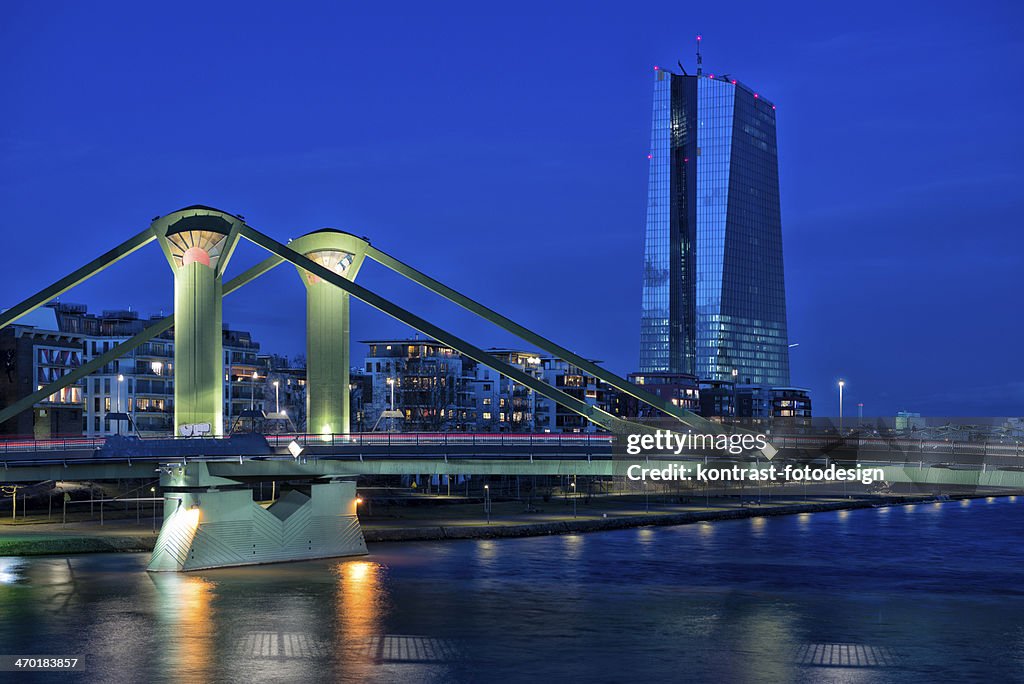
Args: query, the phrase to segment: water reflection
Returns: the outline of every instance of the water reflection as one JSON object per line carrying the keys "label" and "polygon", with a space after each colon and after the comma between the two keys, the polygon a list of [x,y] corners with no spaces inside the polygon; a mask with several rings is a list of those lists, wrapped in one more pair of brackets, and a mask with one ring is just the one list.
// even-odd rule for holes
{"label": "water reflection", "polygon": [[953,502],[893,517],[886,509],[769,518],[524,539],[374,545],[369,557],[238,568],[187,574],[145,574],[146,555],[108,555],[0,560],[0,643],[12,650],[40,649],[93,654],[90,679],[152,681],[592,681],[655,680],[906,682],[945,678],[972,681],[999,679],[1006,662],[1022,656],[1019,616],[1024,608],[1024,508],[1000,499],[965,510]]}
{"label": "water reflection", "polygon": [[161,660],[166,672],[179,672],[185,678],[200,677],[209,671],[214,661],[213,653],[216,616],[213,605],[215,584],[201,576],[192,574],[163,572],[145,574],[154,585],[156,596],[156,617],[160,624],[160,632],[168,637],[159,649],[153,655]]}
{"label": "water reflection", "polygon": [[585,535],[579,534],[560,535],[562,541],[561,550],[567,562],[571,563],[577,561],[583,556],[586,539]]}
{"label": "water reflection", "polygon": [[339,563],[334,569],[338,579],[335,606],[337,628],[333,646],[334,652],[340,655],[342,664],[373,661],[373,654],[368,653],[367,646],[371,638],[379,635],[383,632],[381,621],[385,603],[381,582],[382,566],[375,562],[360,560]]}
{"label": "water reflection", "polygon": [[0,558],[0,584],[12,584],[22,578],[22,572],[26,564],[26,559],[11,557]]}
{"label": "water reflection", "polygon": [[482,565],[486,565],[497,560],[500,550],[500,544],[493,540],[482,540],[476,543],[476,556],[478,560]]}

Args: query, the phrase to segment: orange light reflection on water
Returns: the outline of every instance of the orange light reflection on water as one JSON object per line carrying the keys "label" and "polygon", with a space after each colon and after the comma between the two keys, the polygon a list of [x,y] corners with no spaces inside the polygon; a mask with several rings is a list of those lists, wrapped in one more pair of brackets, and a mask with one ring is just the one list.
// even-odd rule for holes
{"label": "orange light reflection on water", "polygon": [[167,632],[173,636],[160,651],[160,656],[166,659],[166,665],[186,680],[196,677],[204,677],[217,665],[212,650],[216,640],[214,625],[216,620],[213,607],[213,600],[216,588],[214,582],[197,575],[174,572],[150,574],[159,594],[160,615],[166,624]]}
{"label": "orange light reflection on water", "polygon": [[382,583],[383,566],[376,562],[364,560],[340,562],[335,568],[338,579],[336,606],[336,619],[337,629],[334,649],[340,665],[348,676],[355,675],[351,668],[372,664],[374,656],[372,645],[383,633],[382,619],[386,603]]}

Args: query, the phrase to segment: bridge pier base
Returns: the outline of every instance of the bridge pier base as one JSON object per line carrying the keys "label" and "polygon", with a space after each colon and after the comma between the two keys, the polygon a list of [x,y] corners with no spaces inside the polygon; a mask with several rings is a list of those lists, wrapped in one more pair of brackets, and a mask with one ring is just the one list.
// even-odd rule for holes
{"label": "bridge pier base", "polygon": [[[308,495],[300,490],[289,490],[266,509],[254,500],[249,488],[202,487],[174,486],[173,481],[222,478],[201,477],[206,470],[204,462],[175,468],[167,478],[172,481],[165,488],[164,520],[147,571],[182,571],[367,554],[367,549],[357,515],[355,481],[332,481],[312,484]],[[203,471],[195,473],[183,473],[187,470]]]}

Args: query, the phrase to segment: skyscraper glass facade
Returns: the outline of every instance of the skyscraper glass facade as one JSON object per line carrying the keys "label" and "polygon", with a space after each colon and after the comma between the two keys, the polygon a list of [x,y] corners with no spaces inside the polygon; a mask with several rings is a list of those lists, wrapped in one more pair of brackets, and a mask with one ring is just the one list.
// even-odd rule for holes
{"label": "skyscraper glass facade", "polygon": [[669,196],[671,176],[671,78],[665,78],[665,72],[659,71],[655,84],[645,242],[645,254],[642,297],[641,344],[640,372],[679,372],[670,352],[672,317],[670,310],[670,270],[669,259],[671,235],[671,217]]}
{"label": "skyscraper glass facade", "polygon": [[736,380],[742,383],[788,385],[789,371],[774,105],[749,89],[728,78],[676,75],[661,69],[656,72],[645,250],[641,330],[641,373],[687,373],[709,380]]}

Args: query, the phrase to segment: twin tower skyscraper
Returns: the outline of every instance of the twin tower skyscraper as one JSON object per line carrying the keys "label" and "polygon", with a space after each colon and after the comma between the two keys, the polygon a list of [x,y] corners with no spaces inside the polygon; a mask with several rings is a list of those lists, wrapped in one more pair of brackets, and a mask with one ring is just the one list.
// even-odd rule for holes
{"label": "twin tower skyscraper", "polygon": [[679,74],[655,67],[654,96],[642,300],[640,373],[692,374],[703,380],[721,380],[768,386],[787,386],[790,380],[781,223],[775,106],[761,94],[727,75]]}

